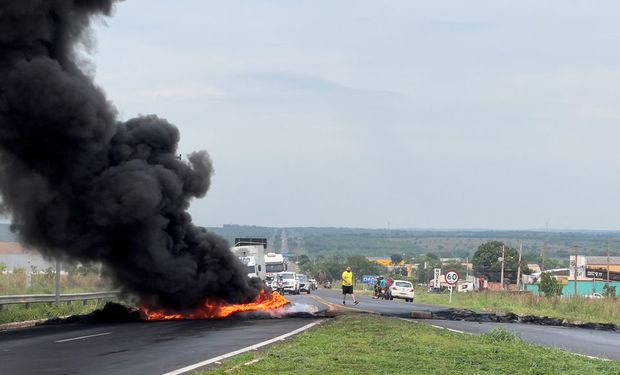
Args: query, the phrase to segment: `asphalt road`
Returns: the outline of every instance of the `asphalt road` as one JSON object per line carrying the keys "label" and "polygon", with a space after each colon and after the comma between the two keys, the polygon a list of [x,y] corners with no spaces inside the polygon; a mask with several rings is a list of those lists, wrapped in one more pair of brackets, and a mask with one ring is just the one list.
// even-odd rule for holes
{"label": "asphalt road", "polygon": [[[467,333],[483,333],[497,327],[501,327],[519,334],[522,339],[532,343],[560,348],[575,353],[609,359],[620,360],[620,333],[616,332],[580,328],[543,326],[530,324],[506,323],[484,323],[460,321],[432,320],[419,320],[433,325]],[[330,290],[320,289],[313,294],[319,301],[331,304],[335,308],[345,309],[351,311],[358,310],[406,318],[411,317],[411,311],[438,311],[446,308],[435,306],[415,303],[408,303],[401,300],[378,300],[365,296],[357,296],[361,303],[355,307],[348,301],[346,306],[342,306],[342,296],[338,290]]]}
{"label": "asphalt road", "polygon": [[113,324],[63,324],[0,332],[0,373],[5,374],[133,374],[162,374],[276,337],[311,323],[313,319],[293,318],[292,319],[191,321],[146,322]]}

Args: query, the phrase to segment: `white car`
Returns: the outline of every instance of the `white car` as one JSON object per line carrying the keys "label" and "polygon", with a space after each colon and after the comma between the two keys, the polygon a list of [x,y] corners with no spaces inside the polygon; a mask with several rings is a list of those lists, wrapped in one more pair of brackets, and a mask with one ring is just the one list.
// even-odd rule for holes
{"label": "white car", "polygon": [[600,299],[604,298],[604,296],[602,294],[598,293],[592,293],[594,294],[584,296],[585,298]]}
{"label": "white car", "polygon": [[411,282],[403,280],[394,280],[390,288],[392,298],[398,298],[405,299],[406,302],[413,302],[414,298],[414,294],[415,292],[413,284]]}
{"label": "white car", "polygon": [[272,290],[283,292],[281,293],[287,292],[291,294],[300,294],[300,285],[299,281],[295,272],[281,272],[276,274],[272,283]]}

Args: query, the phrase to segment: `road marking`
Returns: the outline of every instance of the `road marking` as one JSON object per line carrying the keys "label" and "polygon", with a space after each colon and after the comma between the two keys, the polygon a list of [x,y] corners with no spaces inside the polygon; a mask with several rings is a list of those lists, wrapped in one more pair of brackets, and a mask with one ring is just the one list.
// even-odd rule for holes
{"label": "road marking", "polygon": [[381,313],[369,310],[363,309],[359,307],[352,307],[355,306],[359,306],[359,304],[357,305],[350,306],[344,305],[340,305],[335,303],[329,302],[317,296],[312,296],[310,297],[321,303],[325,305],[327,305],[330,309],[345,309],[355,311],[359,311],[371,314],[374,314],[381,315]]}
{"label": "road marking", "polygon": [[271,339],[225,354],[188,366],[163,374],[164,375],[178,375],[209,365],[240,354],[266,346],[302,332],[321,323],[321,321],[317,321],[306,325],[288,333]]}
{"label": "road marking", "polygon": [[[605,361],[611,361],[611,359],[606,358],[587,355],[584,354],[567,351],[567,352],[578,356],[585,357],[591,359]],[[457,333],[475,335],[472,333],[458,330],[440,326],[436,325],[429,325],[432,327],[439,329],[445,329],[449,331]],[[399,319],[410,322],[414,323],[423,324],[423,323],[416,320],[404,318],[399,318]],[[565,327],[560,327],[563,328]]]}
{"label": "road marking", "polygon": [[611,361],[610,359],[599,357],[587,355],[579,353],[571,353],[578,356],[585,357],[591,359],[599,360],[604,361]]}
{"label": "road marking", "polygon": [[437,325],[431,325],[431,327],[435,327],[434,328],[447,330],[456,333],[465,334],[466,332],[459,330],[450,328]]}
{"label": "road marking", "polygon": [[[455,329],[445,327],[437,325],[434,325],[430,324],[431,327],[439,329],[446,330],[456,333],[463,334],[471,334],[471,333]],[[417,323],[422,323],[416,320],[404,318],[399,318],[399,319],[410,322]]]}
{"label": "road marking", "polygon": [[61,343],[78,340],[95,337],[107,335],[111,334],[111,332],[107,332],[103,333],[95,334],[91,335],[83,336],[72,338],[65,339],[54,341],[57,343]]}

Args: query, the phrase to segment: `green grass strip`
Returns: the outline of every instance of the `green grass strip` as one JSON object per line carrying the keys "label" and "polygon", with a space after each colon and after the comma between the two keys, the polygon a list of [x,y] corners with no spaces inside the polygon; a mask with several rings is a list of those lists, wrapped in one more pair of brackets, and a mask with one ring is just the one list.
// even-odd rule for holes
{"label": "green grass strip", "polygon": [[361,315],[347,315],[329,321],[316,328],[302,334],[288,342],[272,346],[262,351],[247,353],[226,361],[219,368],[200,373],[209,375],[222,374],[322,374],[489,374],[620,374],[620,362],[589,359],[556,349],[526,343],[509,331],[497,330],[481,335],[465,335],[437,329],[426,324],[407,322],[395,318]]}
{"label": "green grass strip", "polygon": [[99,300],[90,300],[84,305],[82,301],[62,302],[57,306],[53,304],[40,303],[32,304],[27,308],[25,304],[4,306],[0,311],[0,323],[5,323],[44,319],[73,315],[86,314],[103,307],[106,302]]}

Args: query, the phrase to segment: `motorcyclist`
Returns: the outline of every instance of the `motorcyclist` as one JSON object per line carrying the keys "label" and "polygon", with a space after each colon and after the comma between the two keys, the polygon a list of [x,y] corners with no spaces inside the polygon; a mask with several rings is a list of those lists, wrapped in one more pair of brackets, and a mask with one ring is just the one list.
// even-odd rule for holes
{"label": "motorcyclist", "polygon": [[277,274],[275,280],[275,289],[281,294],[283,294],[284,290],[284,283],[281,275]]}

